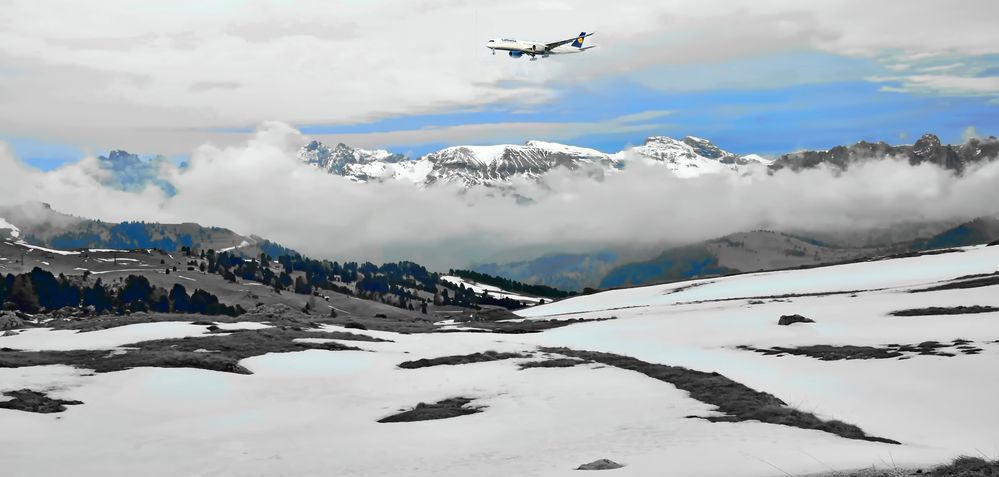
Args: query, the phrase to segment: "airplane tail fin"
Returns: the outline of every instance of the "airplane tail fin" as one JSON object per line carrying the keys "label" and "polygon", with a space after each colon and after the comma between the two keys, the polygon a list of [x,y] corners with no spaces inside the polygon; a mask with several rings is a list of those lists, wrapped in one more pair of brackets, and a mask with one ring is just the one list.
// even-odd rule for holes
{"label": "airplane tail fin", "polygon": [[577,48],[581,48],[583,44],[584,39],[588,36],[585,32],[581,32],[577,38],[570,45]]}

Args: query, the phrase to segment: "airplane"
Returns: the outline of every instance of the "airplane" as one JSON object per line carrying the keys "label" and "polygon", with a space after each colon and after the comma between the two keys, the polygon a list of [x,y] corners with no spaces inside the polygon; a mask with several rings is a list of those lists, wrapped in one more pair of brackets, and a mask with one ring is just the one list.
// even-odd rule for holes
{"label": "airplane", "polygon": [[530,56],[533,62],[539,56],[543,58],[553,55],[579,53],[595,47],[594,45],[584,47],[583,42],[586,37],[592,36],[595,32],[587,33],[581,32],[577,37],[551,43],[544,43],[529,41],[520,41],[512,39],[490,39],[485,46],[491,50],[494,56],[497,50],[502,51],[507,51],[510,57],[519,58],[524,55]]}

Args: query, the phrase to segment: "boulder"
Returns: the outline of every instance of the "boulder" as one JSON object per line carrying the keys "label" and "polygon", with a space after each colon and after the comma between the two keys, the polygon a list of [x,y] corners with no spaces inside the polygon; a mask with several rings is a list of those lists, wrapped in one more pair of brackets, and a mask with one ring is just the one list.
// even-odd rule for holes
{"label": "boulder", "polygon": [[601,459],[585,464],[581,465],[575,469],[577,470],[608,470],[620,468],[624,467],[624,466],[608,459]]}
{"label": "boulder", "polygon": [[778,322],[778,325],[785,326],[790,325],[796,323],[814,323],[815,321],[797,314],[792,315],[785,315],[781,316]]}
{"label": "boulder", "polygon": [[24,320],[15,314],[5,311],[0,313],[0,331],[19,329],[24,327]]}
{"label": "boulder", "polygon": [[59,318],[65,318],[70,317],[75,315],[78,311],[77,309],[72,307],[67,306],[50,312],[51,316]]}

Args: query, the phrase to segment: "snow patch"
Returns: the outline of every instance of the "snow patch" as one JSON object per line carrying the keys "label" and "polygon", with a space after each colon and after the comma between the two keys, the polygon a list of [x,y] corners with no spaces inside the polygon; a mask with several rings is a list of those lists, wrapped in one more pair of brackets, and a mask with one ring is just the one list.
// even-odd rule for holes
{"label": "snow patch", "polygon": [[20,234],[20,229],[1,217],[0,218],[0,229],[5,229],[9,230],[9,235],[14,238],[19,238]]}
{"label": "snow patch", "polygon": [[243,248],[249,246],[250,244],[248,241],[244,240],[242,241],[241,241],[239,245],[225,248],[219,250],[220,254],[222,252],[227,252],[232,251],[239,248]]}
{"label": "snow patch", "polygon": [[53,249],[34,245],[29,244],[22,240],[18,240],[16,244],[33,250],[37,250],[65,256],[70,255],[78,255],[81,253],[77,251],[69,251]]}
{"label": "snow patch", "polygon": [[215,325],[220,329],[228,331],[241,330],[256,330],[270,328],[274,326],[259,322],[236,322],[234,323],[216,323]]}
{"label": "snow patch", "polygon": [[471,288],[474,293],[479,294],[486,292],[491,296],[495,298],[508,298],[526,303],[535,304],[539,303],[545,299],[537,297],[522,295],[507,291],[497,287],[468,280],[455,276],[442,276],[441,279],[455,286],[463,285],[467,288]]}
{"label": "snow patch", "polygon": [[112,349],[125,345],[150,340],[201,336],[208,333],[205,327],[186,322],[155,322],[126,325],[119,327],[87,332],[78,332],[74,330],[56,330],[49,328],[26,329],[18,335],[4,338],[3,346],[11,349],[38,351],[58,351]]}

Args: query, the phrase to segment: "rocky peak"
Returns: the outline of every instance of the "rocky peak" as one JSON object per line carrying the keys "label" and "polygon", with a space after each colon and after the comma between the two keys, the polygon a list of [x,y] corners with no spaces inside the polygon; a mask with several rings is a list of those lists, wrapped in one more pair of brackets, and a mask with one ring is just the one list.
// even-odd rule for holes
{"label": "rocky peak", "polygon": [[918,146],[922,144],[929,146],[940,146],[941,144],[939,137],[931,133],[927,133],[922,135],[920,139],[916,141],[915,145]]}
{"label": "rocky peak", "polygon": [[935,135],[927,133],[914,143],[913,148],[917,156],[925,157],[933,153],[937,148],[941,147],[941,143],[938,137]]}
{"label": "rocky peak", "polygon": [[714,159],[718,159],[730,155],[730,154],[722,150],[718,147],[708,140],[691,136],[687,136],[681,141],[692,148],[695,153],[703,157]]}
{"label": "rocky peak", "polygon": [[776,170],[787,166],[793,170],[815,167],[821,164],[827,164],[846,169],[853,163],[864,161],[897,158],[904,158],[914,165],[928,162],[949,170],[960,173],[970,164],[993,160],[999,155],[999,141],[971,139],[961,146],[943,145],[937,135],[926,133],[912,145],[891,146],[883,142],[871,143],[862,141],[850,146],[837,146],[825,151],[805,151],[783,155],[772,167]]}
{"label": "rocky peak", "polygon": [[670,146],[682,144],[682,142],[667,136],[651,136],[647,137],[643,145],[649,146],[662,145]]}

